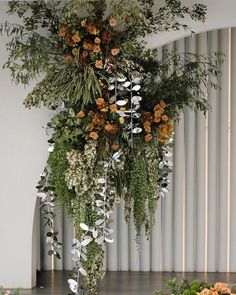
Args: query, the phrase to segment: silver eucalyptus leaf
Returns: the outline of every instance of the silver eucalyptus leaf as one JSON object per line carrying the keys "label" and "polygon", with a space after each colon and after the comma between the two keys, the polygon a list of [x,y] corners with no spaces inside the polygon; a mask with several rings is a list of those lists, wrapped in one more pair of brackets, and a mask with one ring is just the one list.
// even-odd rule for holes
{"label": "silver eucalyptus leaf", "polygon": [[100,184],[105,184],[106,183],[106,179],[104,178],[100,178],[96,181]]}
{"label": "silver eucalyptus leaf", "polygon": [[103,224],[104,222],[104,220],[102,219],[98,219],[95,223],[96,226],[99,226]]}
{"label": "silver eucalyptus leaf", "polygon": [[134,85],[136,86],[132,87],[132,91],[138,91],[142,88],[141,87],[140,85]]}
{"label": "silver eucalyptus leaf", "polygon": [[116,79],[118,80],[116,81],[120,82],[124,82],[128,79],[125,77],[120,77]]}
{"label": "silver eucalyptus leaf", "polygon": [[108,87],[108,91],[109,89],[110,91],[114,89],[116,87],[112,84]]}
{"label": "silver eucalyptus leaf", "polygon": [[80,266],[79,271],[83,276],[87,276],[87,272],[84,268],[81,267]]}
{"label": "silver eucalyptus leaf", "polygon": [[115,112],[121,117],[126,117],[126,116],[125,112],[119,110]]}
{"label": "silver eucalyptus leaf", "polygon": [[143,78],[137,77],[136,77],[132,79],[132,82],[135,84],[140,84],[142,79]]}
{"label": "silver eucalyptus leaf", "polygon": [[80,223],[81,230],[82,228],[84,231],[88,231],[89,229],[89,228],[86,224],[82,223]]}
{"label": "silver eucalyptus leaf", "polygon": [[113,243],[114,241],[114,239],[112,239],[105,237],[105,241],[108,243]]}
{"label": "silver eucalyptus leaf", "polygon": [[137,127],[133,129],[132,132],[132,133],[136,134],[142,132],[142,128],[138,127]]}
{"label": "silver eucalyptus leaf", "polygon": [[100,237],[95,239],[95,242],[99,245],[101,245],[104,241],[104,236],[100,236]]}
{"label": "silver eucalyptus leaf", "polygon": [[86,246],[90,243],[92,239],[85,239],[81,242],[81,246],[84,246],[82,247]]}
{"label": "silver eucalyptus leaf", "polygon": [[115,102],[117,103],[116,104],[119,106],[123,106],[127,104],[127,101],[125,100],[119,100]]}
{"label": "silver eucalyptus leaf", "polygon": [[131,82],[127,81],[121,85],[126,88],[130,86],[131,84]]}

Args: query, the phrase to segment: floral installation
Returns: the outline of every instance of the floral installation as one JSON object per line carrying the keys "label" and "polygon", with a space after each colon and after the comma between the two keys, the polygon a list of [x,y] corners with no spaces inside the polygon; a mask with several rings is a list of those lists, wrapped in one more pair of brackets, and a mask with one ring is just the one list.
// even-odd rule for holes
{"label": "floral installation", "polygon": [[96,294],[96,283],[104,274],[103,263],[105,243],[112,241],[111,215],[114,207],[124,198],[125,208],[125,217],[128,222],[132,214],[139,242],[141,228],[145,226],[145,233],[149,236],[154,220],[158,199],[164,197],[169,188],[168,176],[172,168],[171,158],[174,140],[174,125],[179,119],[185,107],[205,112],[210,108],[206,95],[208,86],[216,87],[222,57],[218,53],[205,56],[190,54],[178,55],[174,52],[162,51],[162,59],[158,58],[157,50],[146,48],[144,37],[150,34],[168,30],[189,29],[180,20],[187,16],[197,21],[204,21],[206,16],[206,7],[202,4],[195,4],[191,7],[185,6],[178,0],[166,0],[163,5],[154,10],[154,0],[114,0],[107,2],[103,0],[72,0],[65,3],[51,0],[45,1],[9,1],[9,15],[16,14],[21,20],[21,24],[0,24],[0,33],[5,32],[11,39],[7,45],[9,56],[4,66],[9,69],[14,82],[26,85],[40,76],[40,80],[26,98],[24,104],[27,108],[44,107],[56,111],[46,130],[50,134],[48,162],[37,187],[45,223],[48,228],[47,237],[49,248],[48,255],[55,255],[60,258],[61,243],[53,221],[55,217],[55,202],[64,209],[73,221],[75,229],[75,234],[71,251],[74,264],[74,277],[68,281],[71,292],[79,295],[84,289]]}
{"label": "floral installation", "polygon": [[168,294],[181,295],[179,294],[188,295],[227,295],[234,294],[235,292],[235,286],[234,286],[230,289],[226,283],[221,282],[217,282],[213,285],[207,282],[201,282],[197,280],[190,282],[184,279],[180,281],[179,281],[175,279],[172,279],[167,282],[167,288],[169,288],[165,291],[156,291],[155,290],[154,295],[161,295]]}

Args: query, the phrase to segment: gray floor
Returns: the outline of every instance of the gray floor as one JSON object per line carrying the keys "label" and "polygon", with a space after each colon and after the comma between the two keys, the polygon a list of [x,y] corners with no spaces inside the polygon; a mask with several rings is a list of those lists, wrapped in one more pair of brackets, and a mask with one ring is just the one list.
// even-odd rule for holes
{"label": "gray floor", "polygon": [[[231,284],[236,284],[236,273],[183,273],[161,272],[107,272],[104,280],[99,285],[99,295],[151,295],[155,289],[161,289],[165,288],[167,280],[171,278],[185,278],[189,280],[200,279],[198,280],[206,281],[213,283],[217,281],[222,281]],[[69,294],[68,284],[67,286],[68,273],[61,271],[43,271],[38,274],[38,286],[31,290],[21,290],[20,295],[26,295],[65,295]]]}

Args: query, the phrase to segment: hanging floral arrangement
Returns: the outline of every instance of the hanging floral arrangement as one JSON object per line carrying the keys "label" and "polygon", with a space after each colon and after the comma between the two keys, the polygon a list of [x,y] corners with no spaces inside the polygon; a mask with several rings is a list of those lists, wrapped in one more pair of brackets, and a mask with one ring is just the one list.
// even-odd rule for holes
{"label": "hanging floral arrangement", "polygon": [[[162,51],[162,60],[158,59],[157,51],[145,48],[144,36],[163,31],[188,28],[179,21],[188,15],[194,20],[205,21],[206,7],[201,4],[196,4],[191,7],[183,6],[179,0],[166,0],[163,6],[155,7],[153,0],[92,0],[74,0],[63,3],[51,0],[41,1],[10,1],[8,14],[17,14],[22,23],[13,25],[7,23],[0,25],[0,32],[5,31],[12,40],[6,45],[10,55],[4,67],[10,69],[13,80],[17,83],[28,84],[39,76],[42,78],[24,100],[25,107],[45,107],[56,112],[46,129],[50,132],[48,162],[39,182],[38,188],[41,199],[42,212],[49,228],[47,239],[50,246],[49,254],[61,257],[58,250],[61,246],[53,225],[55,200],[73,220],[75,231],[72,253],[75,278],[69,280],[70,290],[78,295],[82,286],[95,294],[97,281],[103,277],[104,244],[112,242],[111,214],[114,206],[124,199],[125,205],[125,217],[127,221],[133,216],[138,242],[141,228],[145,226],[146,235],[150,234],[158,201],[168,190],[168,175],[171,171],[171,164],[167,157],[171,155],[173,142],[174,122],[178,120],[185,107],[206,112],[209,108],[205,88],[210,84],[215,87],[214,80],[219,74],[220,55],[198,56],[191,54],[177,55],[173,52]],[[81,284],[80,275],[84,276]]]}

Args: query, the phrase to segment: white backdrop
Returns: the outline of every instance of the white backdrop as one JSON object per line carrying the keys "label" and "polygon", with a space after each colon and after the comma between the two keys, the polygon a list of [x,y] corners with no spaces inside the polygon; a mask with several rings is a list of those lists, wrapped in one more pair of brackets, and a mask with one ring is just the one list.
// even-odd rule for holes
{"label": "white backdrop", "polygon": [[[176,126],[174,154],[173,158],[174,166],[173,170],[171,192],[167,194],[165,198],[160,200],[156,216],[156,222],[150,240],[146,239],[143,229],[139,250],[135,243],[135,233],[133,223],[126,224],[123,217],[123,203],[115,210],[113,227],[115,231],[114,238],[115,242],[108,245],[107,251],[106,268],[113,271],[119,270],[144,271],[219,271],[224,272],[229,271],[236,272],[236,238],[235,234],[236,224],[236,185],[235,181],[236,165],[236,158],[234,151],[236,136],[236,88],[234,82],[236,78],[236,29],[223,29],[191,37],[169,44],[167,48],[181,54],[187,52],[203,54],[221,51],[225,54],[225,61],[222,67],[222,76],[219,82],[219,90],[209,90],[209,99],[212,109],[205,118],[203,114],[186,110],[180,121]],[[66,243],[64,250],[64,259],[60,261],[55,260],[55,269],[71,268],[70,252],[72,235],[71,225],[67,225],[68,220],[61,218],[60,213],[56,223],[62,233],[61,237]],[[44,261],[42,267],[48,269],[52,268],[51,259],[47,257]],[[159,52],[161,57],[162,51],[160,47]]]}

